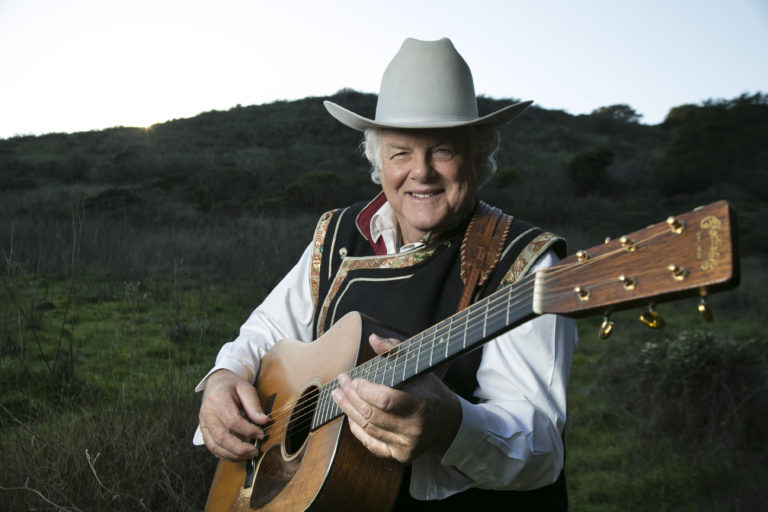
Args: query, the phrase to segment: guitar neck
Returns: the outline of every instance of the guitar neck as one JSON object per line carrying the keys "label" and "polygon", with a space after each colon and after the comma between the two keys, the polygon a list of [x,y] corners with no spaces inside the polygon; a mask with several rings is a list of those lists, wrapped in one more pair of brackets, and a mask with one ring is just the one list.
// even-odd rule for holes
{"label": "guitar neck", "polygon": [[[350,373],[351,378],[361,378],[392,387],[396,387],[444,362],[460,355],[537,315],[547,313],[578,317],[599,313],[608,314],[621,309],[697,295],[703,300],[709,293],[735,287],[739,280],[738,254],[736,250],[733,212],[727,202],[721,201],[668,219],[590,249],[573,254],[553,266],[528,276],[407,340],[397,347],[354,368]],[[329,394],[339,386],[334,379],[318,390],[318,406],[312,420],[313,429],[341,415]]]}
{"label": "guitar neck", "polygon": [[[533,294],[534,276],[527,276],[514,285],[506,287],[431,327],[404,341],[394,349],[377,356],[356,367],[349,372],[350,377],[363,379],[391,387],[397,387],[445,362],[456,358],[535,316],[533,309]],[[320,387],[318,403],[312,423],[313,430],[339,416],[343,413],[332,400],[331,393],[339,386],[335,380]]]}

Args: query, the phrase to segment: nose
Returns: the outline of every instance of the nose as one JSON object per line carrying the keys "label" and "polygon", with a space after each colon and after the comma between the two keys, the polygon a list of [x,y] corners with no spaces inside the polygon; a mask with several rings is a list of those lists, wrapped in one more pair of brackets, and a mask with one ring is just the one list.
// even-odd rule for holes
{"label": "nose", "polygon": [[429,152],[425,152],[414,159],[412,168],[410,174],[410,178],[415,181],[424,182],[430,181],[434,177],[435,173],[431,156]]}

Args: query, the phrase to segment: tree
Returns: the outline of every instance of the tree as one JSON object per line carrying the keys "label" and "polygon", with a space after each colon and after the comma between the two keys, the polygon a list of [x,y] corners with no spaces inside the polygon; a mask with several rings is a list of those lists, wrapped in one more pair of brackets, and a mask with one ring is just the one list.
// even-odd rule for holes
{"label": "tree", "polygon": [[612,151],[606,148],[596,148],[580,152],[573,157],[566,170],[568,177],[573,184],[577,195],[583,195],[592,192],[599,192],[607,190],[610,184],[610,179],[607,172],[608,168],[613,161],[614,156]]}
{"label": "tree", "polygon": [[627,104],[616,104],[614,105],[599,107],[591,112],[592,115],[617,121],[631,123],[638,123],[642,116]]}
{"label": "tree", "polygon": [[765,171],[768,160],[765,142],[768,138],[768,95],[758,93],[752,96],[745,94],[731,100],[709,100],[700,106],[684,105],[670,110],[663,126],[672,132],[672,137],[654,173],[654,182],[661,191],[669,196],[695,193],[726,183],[736,184],[755,193],[763,193],[768,184]]}

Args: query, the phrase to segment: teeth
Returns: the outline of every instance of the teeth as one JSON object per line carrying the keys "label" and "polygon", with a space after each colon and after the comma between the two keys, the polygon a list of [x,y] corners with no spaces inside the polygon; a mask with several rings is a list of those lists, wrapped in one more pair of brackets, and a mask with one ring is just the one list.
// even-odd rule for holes
{"label": "teeth", "polygon": [[423,193],[425,194],[419,193],[413,193],[412,191],[411,195],[417,198],[427,198],[432,196],[436,194],[433,193]]}

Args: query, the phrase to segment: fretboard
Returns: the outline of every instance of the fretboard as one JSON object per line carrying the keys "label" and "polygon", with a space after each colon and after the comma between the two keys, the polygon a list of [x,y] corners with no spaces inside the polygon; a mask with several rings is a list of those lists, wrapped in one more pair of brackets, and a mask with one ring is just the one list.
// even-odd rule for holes
{"label": "fretboard", "polygon": [[[361,378],[391,387],[398,387],[411,379],[488,341],[534,316],[532,305],[534,275],[528,275],[512,286],[508,286],[431,327],[404,341],[394,349],[373,358],[352,369],[349,373],[350,378]],[[340,416],[342,412],[331,398],[331,393],[340,386],[334,379],[318,389],[318,399],[311,426],[313,430]]]}

